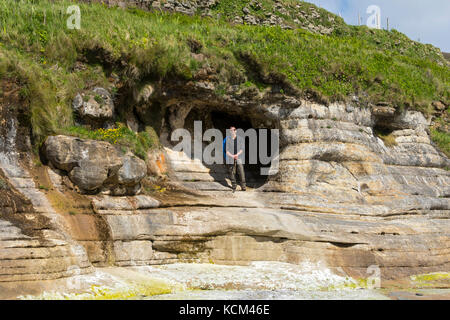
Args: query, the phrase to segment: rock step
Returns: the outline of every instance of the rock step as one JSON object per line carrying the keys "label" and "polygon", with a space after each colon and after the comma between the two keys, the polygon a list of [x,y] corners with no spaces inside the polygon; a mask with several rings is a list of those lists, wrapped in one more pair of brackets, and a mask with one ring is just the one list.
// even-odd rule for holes
{"label": "rock step", "polygon": [[81,254],[64,241],[51,239],[45,240],[34,237],[27,236],[21,233],[20,229],[14,226],[10,222],[0,219],[0,282],[7,281],[16,281],[52,279],[71,275],[66,272],[75,266],[80,269],[80,274],[92,272],[91,266],[88,260]]}
{"label": "rock step", "polygon": [[[217,179],[210,174],[205,172],[174,172],[174,176],[177,180],[186,181],[198,181],[209,182],[213,182]],[[220,178],[223,180],[226,178],[226,174],[221,174]]]}
{"label": "rock step", "polygon": [[20,229],[12,225],[9,221],[1,220],[0,221],[0,249],[2,246],[3,241],[14,240],[30,239],[31,238],[23,234],[22,233]]}
{"label": "rock step", "polygon": [[194,182],[188,182],[186,181],[181,183],[181,185],[189,190],[198,191],[230,191],[230,187],[229,187],[217,182],[200,181]]}

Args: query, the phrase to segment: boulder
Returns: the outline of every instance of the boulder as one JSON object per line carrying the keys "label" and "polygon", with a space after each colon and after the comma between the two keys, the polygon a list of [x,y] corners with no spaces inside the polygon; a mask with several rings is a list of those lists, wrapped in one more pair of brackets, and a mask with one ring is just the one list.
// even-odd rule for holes
{"label": "boulder", "polygon": [[47,138],[44,147],[46,158],[57,168],[69,172],[76,166],[81,166],[84,162],[89,161],[97,162],[100,165],[108,165],[108,170],[111,170],[110,166],[117,168],[116,173],[121,164],[119,152],[109,143],[104,141],[88,140],[70,136],[59,135],[57,136],[51,136]]}
{"label": "boulder", "polygon": [[165,158],[166,158],[163,151],[159,150],[152,150],[154,151],[149,151],[147,154],[147,159],[146,163],[147,167],[147,174],[150,176],[154,176],[160,178],[164,177],[162,176],[167,173],[167,166]]}
{"label": "boulder", "polygon": [[385,117],[393,117],[395,113],[395,108],[389,106],[383,105],[378,105],[376,106],[372,106],[371,109],[372,113],[374,116]]}
{"label": "boulder", "polygon": [[150,84],[146,84],[139,90],[135,92],[135,100],[139,103],[148,102],[150,98],[154,92],[154,89],[152,85]]}
{"label": "boulder", "polygon": [[[144,161],[134,156],[124,156],[108,142],[92,140],[86,140],[68,136],[59,135],[48,137],[44,145],[44,151],[47,159],[52,166],[58,169],[65,171],[72,183],[76,185],[82,192],[95,193],[104,190],[112,190],[114,194],[123,195],[132,195],[137,193],[140,188],[140,181],[146,176],[147,168]],[[124,190],[120,192],[116,190]]]}
{"label": "boulder", "polygon": [[119,184],[128,185],[134,185],[138,182],[142,180],[146,175],[147,169],[146,163],[142,160],[134,156],[126,156],[123,160],[123,166],[119,169],[118,174],[118,180]]}
{"label": "boulder", "polygon": [[102,186],[104,182],[108,177],[108,167],[100,164],[95,161],[88,161],[90,160],[80,162],[79,166],[73,168],[69,173],[69,177],[71,181],[81,189],[88,191],[96,190]]}
{"label": "boulder", "polygon": [[84,93],[79,93],[75,98],[72,104],[73,109],[76,111],[82,120],[88,123],[101,123],[105,121],[113,118],[114,112],[114,105],[113,100],[110,94],[107,90],[103,88],[97,87],[91,91]]}
{"label": "boulder", "polygon": [[435,109],[439,111],[443,111],[447,108],[446,107],[442,102],[438,101],[434,101],[432,104]]}

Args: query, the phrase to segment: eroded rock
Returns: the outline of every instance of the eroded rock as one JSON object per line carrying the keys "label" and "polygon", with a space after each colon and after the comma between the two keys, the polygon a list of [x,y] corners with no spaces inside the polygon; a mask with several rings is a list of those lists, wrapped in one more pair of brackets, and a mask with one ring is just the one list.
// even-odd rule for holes
{"label": "eroded rock", "polygon": [[86,140],[68,136],[59,135],[48,137],[44,145],[44,150],[48,161],[56,168],[65,171],[68,175],[70,179],[82,192],[95,193],[106,190],[114,190],[114,194],[120,195],[135,194],[140,190],[140,181],[145,177],[147,170],[146,165],[144,161],[134,156],[122,156],[117,149],[108,142],[92,140]]}
{"label": "eroded rock", "polygon": [[102,123],[113,118],[115,110],[113,100],[110,94],[107,90],[103,88],[97,87],[92,90],[85,93],[80,93],[76,95],[72,104],[73,109],[76,111],[82,120],[88,123],[92,123],[97,124]]}

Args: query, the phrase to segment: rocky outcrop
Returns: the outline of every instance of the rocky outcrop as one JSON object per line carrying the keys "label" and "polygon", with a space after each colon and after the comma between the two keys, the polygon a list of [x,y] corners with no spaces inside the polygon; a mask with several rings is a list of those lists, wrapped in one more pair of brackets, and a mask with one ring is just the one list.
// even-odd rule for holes
{"label": "rocky outcrop", "polygon": [[83,122],[97,126],[102,125],[113,119],[115,109],[114,106],[113,100],[110,94],[107,90],[103,88],[97,87],[91,91],[84,93],[80,93],[75,96],[72,106],[74,110],[78,115]]}
{"label": "rocky outcrop", "polygon": [[0,105],[0,113],[3,119],[8,115],[8,120],[0,128],[0,179],[2,183],[0,190],[0,284],[18,281],[47,280],[89,273],[93,270],[83,247],[72,239],[67,232],[68,227],[64,220],[54,210],[45,196],[36,185],[30,173],[21,166],[21,154],[16,150],[20,137],[17,137],[17,121],[14,114],[7,114],[8,106]]}
{"label": "rocky outcrop", "polygon": [[[27,265],[17,265],[24,273],[5,272],[4,281],[68,276],[67,267],[72,264],[84,272],[90,271],[90,264],[128,266],[188,262],[212,262],[224,264],[246,264],[257,260],[302,263],[307,261],[324,263],[330,269],[358,277],[367,277],[370,265],[380,267],[382,280],[437,271],[450,271],[450,250],[450,185],[449,160],[429,139],[429,121],[419,112],[408,110],[401,112],[386,105],[365,108],[354,103],[319,104],[296,96],[267,91],[250,94],[237,88],[229,88],[223,96],[216,96],[214,83],[206,81],[178,83],[152,87],[140,101],[139,121],[143,122],[153,114],[146,109],[155,104],[161,107],[160,138],[165,147],[164,153],[155,152],[147,163],[130,155],[123,155],[110,143],[65,136],[51,136],[45,141],[42,152],[51,167],[54,187],[64,193],[64,179],[80,189],[92,212],[62,220],[21,164],[13,157],[17,138],[12,129],[8,129],[2,142],[4,153],[0,155],[0,163],[7,179],[25,198],[30,200],[37,216],[43,215],[52,221],[52,231],[32,236],[2,217],[3,264],[8,269],[12,260],[26,261]],[[195,120],[203,121],[203,130],[215,127],[223,129],[231,124],[240,127],[278,129],[280,141],[279,170],[273,176],[261,177],[248,165],[249,191],[231,193],[224,166],[207,165],[182,152],[175,152],[170,138],[173,131],[182,127],[192,132]],[[162,188],[137,195],[142,180],[147,172],[160,176],[167,174],[167,191]],[[39,256],[31,249],[39,238]]]}
{"label": "rocky outcrop", "polygon": [[[236,206],[214,207],[210,204],[198,207],[142,210],[138,214],[130,215],[124,208],[114,213],[101,210],[101,214],[108,214],[108,221],[114,233],[116,254],[121,251],[120,265],[153,264],[187,261],[206,262],[213,261],[220,264],[248,264],[252,261],[280,261],[292,263],[313,262],[325,262],[328,267],[334,270],[341,268],[352,276],[367,277],[367,268],[372,265],[381,267],[383,279],[397,278],[412,274],[432,272],[440,270],[448,270],[448,220],[436,220],[423,217],[400,217],[388,220],[382,218],[364,217],[348,214],[322,213],[309,211],[289,210],[272,207],[259,208],[246,205],[240,195],[230,196]],[[135,235],[139,233],[139,241]]]}
{"label": "rocky outcrop", "polygon": [[[246,5],[242,7],[242,12],[238,12],[234,15],[227,18],[232,22],[238,24],[273,26],[278,26],[284,29],[302,28],[314,33],[329,34],[339,27],[341,23],[337,16],[327,13],[311,4],[300,3],[296,4],[286,4],[275,0],[273,4],[269,3],[263,4],[263,2],[256,0],[252,0]],[[175,12],[190,15],[199,14],[210,17],[221,18],[221,14],[215,11],[220,0],[188,0],[184,1],[172,0],[163,1],[159,0],[110,0],[106,1],[94,0],[95,1],[105,3],[111,6],[128,7],[138,7],[145,10]]]}
{"label": "rocky outcrop", "polygon": [[[156,252],[153,250],[151,238],[147,237],[144,229],[147,227],[142,225],[144,220],[153,220],[153,215],[151,209],[159,207],[160,202],[147,196],[136,196],[132,198],[118,197],[96,197],[91,201],[95,212],[105,218],[111,230],[111,238],[113,242],[113,247],[115,259],[115,264],[121,266],[130,266],[169,263],[176,260],[176,255],[162,252]],[[140,226],[145,228],[140,231],[136,231]]]}
{"label": "rocky outcrop", "polygon": [[448,103],[446,106],[443,102],[439,101],[435,101],[431,104],[434,108],[433,116],[433,120],[431,124],[431,127],[438,130],[442,132],[450,133],[450,114],[448,111]]}
{"label": "rocky outcrop", "polygon": [[44,145],[44,150],[46,158],[53,167],[63,171],[67,174],[74,185],[78,187],[81,192],[86,193],[110,192],[115,195],[133,195],[138,193],[140,189],[140,182],[146,176],[147,168],[144,161],[132,155],[122,155],[114,146],[107,142],[91,140],[85,140],[74,137],[58,135],[60,136],[49,136]]}
{"label": "rocky outcrop", "polygon": [[[299,264],[305,262],[320,262],[336,272],[341,271],[356,277],[367,277],[369,266],[379,266],[383,280],[423,273],[449,270],[449,253],[450,173],[444,169],[449,163],[448,158],[436,149],[430,140],[428,132],[428,121],[420,112],[410,111],[400,113],[387,107],[360,108],[350,104],[334,104],[327,106],[287,96],[245,99],[236,97],[226,97],[228,103],[216,103],[211,98],[204,104],[193,90],[191,98],[184,96],[182,105],[177,105],[173,95],[166,98],[173,106],[166,106],[168,122],[164,124],[162,141],[166,144],[165,155],[170,179],[184,196],[169,192],[160,196],[159,201],[147,196],[123,197],[97,196],[91,199],[96,214],[104,218],[110,228],[116,265],[125,266],[160,264],[179,262],[213,262],[223,264],[248,264],[252,261],[279,261]],[[200,161],[171,149],[170,132],[178,128],[191,128],[191,119],[203,120],[205,124],[218,125],[221,116],[210,117],[214,111],[232,117],[230,121],[248,119],[253,127],[271,127],[279,129],[281,147],[279,172],[263,181],[250,181],[250,192],[231,194],[223,166],[206,166]],[[394,143],[388,146],[375,132],[380,128],[389,131]]]}
{"label": "rocky outcrop", "polygon": [[[253,260],[278,260],[297,263],[306,259],[320,259],[333,268],[342,267],[351,274],[363,277],[368,266],[374,264],[381,268],[383,277],[394,278],[417,273],[449,269],[448,247],[449,243],[450,187],[449,159],[431,143],[428,127],[429,122],[420,112],[410,111],[400,112],[388,106],[361,108],[351,104],[332,104],[328,106],[281,95],[277,97],[259,96],[248,99],[230,93],[223,98],[227,103],[215,103],[214,99],[209,99],[207,104],[199,104],[195,98],[191,104],[184,99],[183,104],[168,108],[168,118],[166,140],[168,162],[173,169],[172,178],[178,179],[184,188],[214,198],[214,201],[198,200],[194,207],[186,208],[182,215],[179,230],[177,224],[178,208],[167,213],[173,220],[156,233],[199,236],[204,237],[192,252],[200,258],[206,252],[223,263],[243,263]],[[192,115],[207,125],[210,112],[217,117],[228,115],[230,121],[238,125],[245,119],[254,127],[270,127],[280,129],[279,173],[268,178],[251,196],[230,195],[220,167],[205,166],[196,159],[192,160],[184,154],[171,151],[170,132],[179,127],[191,128]],[[179,242],[181,253],[185,241],[174,240],[158,247],[173,250]],[[389,144],[377,132],[381,130],[391,139]],[[212,217],[217,213],[217,230]],[[206,97],[206,87],[202,85],[201,92]],[[266,214],[268,219],[275,218],[272,222],[264,221]],[[173,97],[167,97],[168,101],[174,102]]]}

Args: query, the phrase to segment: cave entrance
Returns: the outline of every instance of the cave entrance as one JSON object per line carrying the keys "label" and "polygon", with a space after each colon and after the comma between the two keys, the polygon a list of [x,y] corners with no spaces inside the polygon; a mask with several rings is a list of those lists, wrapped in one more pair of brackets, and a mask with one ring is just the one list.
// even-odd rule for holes
{"label": "cave entrance", "polygon": [[386,147],[392,147],[396,145],[397,145],[395,137],[393,133],[395,130],[395,128],[383,122],[380,121],[375,124],[373,128],[373,134],[377,137],[381,139],[384,143]]}
{"label": "cave entrance", "polygon": [[[261,126],[255,127],[252,123],[252,119],[242,114],[232,113],[220,110],[211,110],[199,109],[193,108],[185,119],[185,128],[192,131],[194,125],[194,121],[202,121],[203,134],[207,129],[214,128],[220,130],[224,138],[226,137],[226,130],[233,126],[237,129],[242,129],[244,132],[249,129],[256,129],[258,133],[258,129],[262,129]],[[256,164],[250,164],[250,143],[255,143],[255,141],[251,142],[249,137],[245,137],[245,158],[244,167],[247,185],[252,188],[259,188],[267,182],[268,176],[261,174],[261,168],[266,168],[270,165],[263,165],[260,160],[258,155]],[[229,178],[226,166],[221,164],[215,164],[213,165],[204,165],[210,169],[210,173],[214,180],[224,185],[227,185],[225,178]],[[271,154],[270,144],[271,134],[270,128],[266,128],[267,130],[268,154]],[[259,140],[261,136],[257,133],[257,151],[259,156]],[[236,178],[238,185],[240,181],[238,173]]]}

